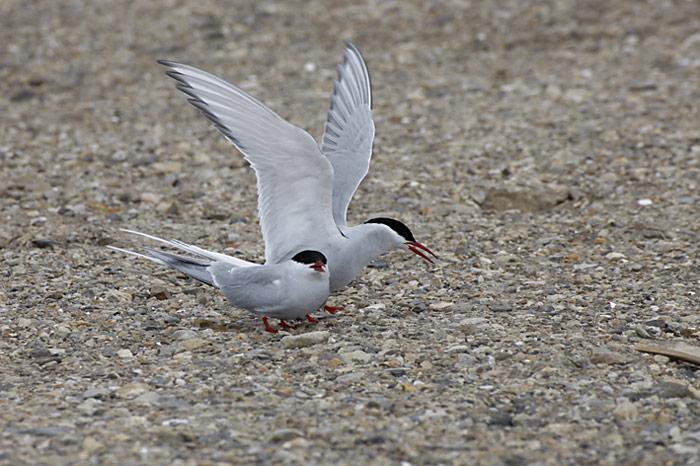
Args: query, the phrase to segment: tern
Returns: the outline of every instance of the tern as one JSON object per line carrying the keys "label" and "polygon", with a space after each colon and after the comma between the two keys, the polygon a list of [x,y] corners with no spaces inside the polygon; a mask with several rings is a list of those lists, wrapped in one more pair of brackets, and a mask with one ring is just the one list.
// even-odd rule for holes
{"label": "tern", "polygon": [[[372,261],[384,253],[396,249],[410,251],[432,263],[428,254],[438,258],[430,249],[417,241],[409,228],[399,220],[384,217],[372,218],[360,225],[348,226],[346,219],[348,205],[359,185],[368,172],[374,135],[370,76],[365,62],[356,46],[349,42],[345,46],[343,63],[338,66],[338,77],[335,81],[322,142],[320,147],[309,133],[283,119],[268,107],[236,86],[195,67],[167,60],[157,61],[169,69],[166,74],[178,82],[176,87],[189,97],[188,101],[203,113],[250,164],[256,173],[259,217],[265,246],[265,264],[277,264],[288,260],[299,250],[310,249],[322,251],[327,255],[330,274],[330,291],[334,292],[346,286]],[[327,306],[325,310],[332,312],[338,308]]]}
{"label": "tern", "polygon": [[210,251],[176,240],[167,240],[136,231],[123,229],[123,231],[150,239],[187,253],[195,257],[188,257],[163,251],[147,248],[144,254],[108,245],[109,249],[143,258],[159,264],[171,267],[196,280],[219,289],[233,305],[247,310],[261,317],[267,332],[275,333],[279,332],[269,324],[268,318],[277,318],[281,328],[294,328],[285,321],[305,318],[312,323],[318,322],[309,314],[321,307],[326,301],[329,295],[329,275],[326,256],[315,250],[304,250],[295,254],[288,260],[273,264],[260,265],[223,254]]}

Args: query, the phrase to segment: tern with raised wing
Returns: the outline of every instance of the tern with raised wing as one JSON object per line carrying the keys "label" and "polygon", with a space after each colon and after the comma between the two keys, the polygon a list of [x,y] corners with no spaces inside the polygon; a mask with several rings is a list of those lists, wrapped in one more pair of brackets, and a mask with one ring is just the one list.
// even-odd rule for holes
{"label": "tern with raised wing", "polygon": [[265,246],[265,264],[278,264],[289,260],[297,251],[308,249],[322,251],[328,259],[331,293],[349,284],[367,264],[382,254],[395,249],[410,251],[430,262],[429,254],[437,258],[427,247],[417,241],[408,227],[399,220],[383,217],[373,218],[360,225],[348,226],[346,220],[348,204],[369,169],[374,133],[370,76],[358,48],[348,41],[344,53],[344,62],[339,65],[321,146],[304,130],[286,121],[269,108],[236,86],[195,67],[165,60],[158,61],[169,69],[167,74],[177,82],[177,88],[189,97],[189,102],[203,113],[216,127],[244,156],[256,173],[260,222]]}
{"label": "tern with raised wing", "polygon": [[112,250],[140,257],[162,265],[171,267],[201,282],[219,289],[230,302],[236,306],[247,310],[261,317],[266,331],[273,333],[279,332],[269,324],[269,317],[278,319],[281,328],[294,328],[285,321],[305,318],[312,323],[316,322],[310,313],[320,308],[329,297],[329,274],[326,257],[318,251],[306,250],[296,253],[290,259],[272,264],[260,265],[223,254],[210,251],[176,240],[167,240],[132,230],[123,231],[144,237],[189,254],[190,257],[145,247],[144,253],[116,247],[107,246]]}

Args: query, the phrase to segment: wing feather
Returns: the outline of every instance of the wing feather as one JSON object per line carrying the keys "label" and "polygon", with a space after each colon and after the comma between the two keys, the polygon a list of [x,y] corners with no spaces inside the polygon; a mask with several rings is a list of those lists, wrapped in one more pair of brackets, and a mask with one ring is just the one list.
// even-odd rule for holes
{"label": "wing feather", "polygon": [[348,42],[345,49],[343,63],[338,66],[338,77],[334,82],[334,86],[322,141],[322,151],[332,165],[334,174],[333,183],[332,205],[333,217],[336,224],[342,227],[346,226],[347,208],[354,194],[369,170],[375,128],[372,118],[371,85],[369,73],[363,58],[356,46]]}
{"label": "wing feather", "polygon": [[265,250],[266,263],[277,263],[289,258],[304,247],[318,245],[320,237],[324,244],[335,236],[340,237],[340,232],[333,221],[332,204],[332,189],[333,169],[328,159],[324,157],[315,141],[306,131],[289,123],[256,99],[232,84],[194,67],[169,61],[158,61],[170,69],[167,74],[178,82],[177,88],[189,96],[190,103],[200,110],[233,145],[240,151],[253,168],[257,177],[258,207]]}

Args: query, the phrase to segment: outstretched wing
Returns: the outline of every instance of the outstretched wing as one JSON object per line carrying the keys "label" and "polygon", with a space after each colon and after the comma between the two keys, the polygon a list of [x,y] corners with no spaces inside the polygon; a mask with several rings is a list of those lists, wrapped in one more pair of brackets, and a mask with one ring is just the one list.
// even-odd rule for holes
{"label": "outstretched wing", "polygon": [[334,88],[328,113],[322,143],[322,151],[332,165],[334,173],[333,184],[333,216],[337,225],[345,227],[347,210],[352,197],[369,170],[375,127],[372,119],[371,86],[369,73],[363,58],[356,46],[348,41],[344,53],[344,61],[338,68],[338,78],[334,82]]}
{"label": "outstretched wing", "polygon": [[177,88],[189,96],[189,102],[201,111],[232,144],[241,152],[254,169],[257,177],[258,207],[267,263],[276,263],[288,258],[301,247],[317,245],[319,239],[327,240],[340,233],[333,220],[331,203],[333,174],[331,164],[321,153],[314,139],[305,131],[287,122],[263,104],[237,87],[197,68],[168,61],[158,61],[171,69],[167,74],[178,82]]}

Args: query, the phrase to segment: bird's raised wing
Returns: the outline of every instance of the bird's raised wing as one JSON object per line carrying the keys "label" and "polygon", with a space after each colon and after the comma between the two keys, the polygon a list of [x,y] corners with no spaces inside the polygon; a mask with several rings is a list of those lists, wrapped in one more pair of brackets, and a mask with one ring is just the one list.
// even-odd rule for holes
{"label": "bird's raised wing", "polygon": [[332,164],[334,173],[333,186],[333,214],[335,222],[340,226],[345,226],[348,205],[359,185],[368,172],[374,136],[374,124],[372,119],[371,86],[368,69],[359,51],[352,43],[348,42],[344,52],[344,61],[338,68],[338,78],[334,82],[334,88],[328,113],[322,143],[322,152]]}
{"label": "bird's raised wing", "polygon": [[201,111],[232,144],[241,152],[254,169],[257,177],[258,207],[267,263],[276,263],[288,258],[301,247],[313,246],[317,238],[327,239],[340,234],[333,220],[331,203],[333,174],[331,164],[321,153],[314,139],[305,131],[287,122],[263,104],[235,86],[197,68],[168,61],[158,61],[170,69],[167,74],[178,82],[177,88],[189,96],[189,102]]}

